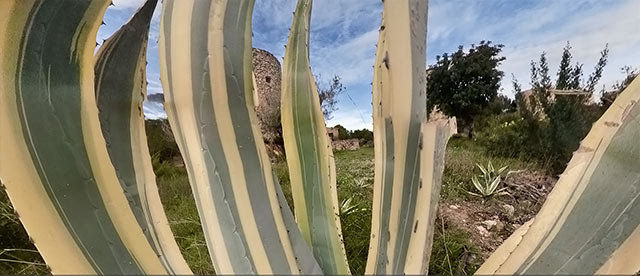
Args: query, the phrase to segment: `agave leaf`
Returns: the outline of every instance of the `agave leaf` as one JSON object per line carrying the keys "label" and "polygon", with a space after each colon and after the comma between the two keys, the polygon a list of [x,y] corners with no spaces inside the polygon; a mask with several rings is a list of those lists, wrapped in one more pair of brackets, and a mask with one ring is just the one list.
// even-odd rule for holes
{"label": "agave leaf", "polygon": [[497,176],[492,182],[489,187],[488,189],[488,193],[489,195],[493,193],[497,188],[498,186],[501,182],[501,177],[499,176]]}
{"label": "agave leaf", "polygon": [[476,273],[482,274],[634,274],[640,270],[640,264],[637,260],[640,253],[640,200],[640,146],[638,140],[640,136],[640,78],[636,78],[618,97],[612,105],[596,123],[583,141],[544,204],[528,231],[519,238],[516,247],[511,244],[501,246]]}
{"label": "agave leaf", "polygon": [[[525,223],[520,227],[514,231],[512,235],[503,242],[499,248],[500,251],[497,251],[488,258],[483,265],[482,272],[491,271],[496,271],[503,262],[509,257],[509,253],[513,251],[517,247],[521,241],[523,236],[526,234],[529,229],[535,218],[530,220]],[[481,273],[479,269],[476,273]]]}
{"label": "agave leaf", "polygon": [[484,194],[485,189],[479,181],[477,177],[478,176],[474,176],[476,175],[472,176],[472,182],[475,188],[480,192]]}
{"label": "agave leaf", "polygon": [[481,171],[484,177],[485,176],[489,174],[489,172],[480,164],[476,163],[476,165]]}
{"label": "agave leaf", "polygon": [[504,166],[502,167],[498,170],[497,175],[501,175],[508,167],[509,166]]}
{"label": "agave leaf", "polygon": [[320,274],[321,270],[296,225],[272,170],[254,110],[251,59],[251,17],[254,0],[214,1],[184,0],[164,0],[160,31],[160,59],[161,77],[165,94],[165,108],[186,166],[194,196],[201,219],[205,237],[216,272],[223,274],[296,274],[301,272],[307,274]]}
{"label": "agave leaf", "polygon": [[147,239],[167,270],[171,274],[188,274],[192,273],[182,255],[171,231],[160,199],[147,143],[142,103],[146,96],[146,52],[150,22],[158,0],[147,0],[128,22],[103,43],[98,53],[95,67],[96,75],[95,93],[98,106],[102,132],[108,145],[107,149],[130,206]]}
{"label": "agave leaf", "polygon": [[351,197],[347,199],[342,201],[340,205],[340,214],[341,218],[343,216],[349,215],[359,210],[356,208],[360,207],[356,204],[352,203],[352,197]]}
{"label": "agave leaf", "polygon": [[[417,253],[430,247],[430,224],[433,217],[423,215],[431,214],[437,203],[439,187],[441,183],[437,181],[439,171],[424,164],[421,154],[430,150],[425,147],[424,139],[432,139],[437,131],[422,132],[425,113],[424,103],[426,99],[424,70],[425,64],[427,12],[427,0],[410,0],[406,1],[383,1],[383,17],[374,68],[373,91],[373,112],[375,159],[374,191],[370,247],[366,270],[366,274],[399,274],[406,273],[417,274],[426,272],[429,253]],[[441,160],[438,155],[432,159]],[[439,162],[431,162],[435,167]],[[443,152],[438,147],[438,153]]]}
{"label": "agave leaf", "polygon": [[286,151],[295,209],[295,216],[299,227],[308,244],[312,247],[314,254],[325,274],[349,274],[349,268],[341,238],[341,232],[335,175],[335,168],[332,150],[327,133],[323,113],[320,106],[316,84],[310,69],[309,56],[309,27],[312,0],[299,0],[295,12],[283,63],[281,113],[282,118],[284,146]]}
{"label": "agave leaf", "polygon": [[50,1],[0,1],[0,109],[0,130],[3,134],[0,144],[0,175],[10,198],[34,244],[54,274],[168,274],[139,226],[123,192],[109,157],[100,127],[94,93],[94,55],[96,34],[109,1]]}
{"label": "agave leaf", "polygon": [[473,196],[479,197],[483,198],[485,196],[477,193],[476,193],[468,191],[467,192],[467,193]]}
{"label": "agave leaf", "polygon": [[493,174],[495,171],[495,169],[491,161],[489,161],[487,166],[487,170],[491,176],[492,174],[493,176]]}
{"label": "agave leaf", "polygon": [[416,200],[416,212],[412,226],[413,227],[410,239],[404,270],[406,274],[415,274],[426,275],[428,271],[429,257],[431,253],[434,229],[434,224],[436,216],[436,206],[440,197],[440,194],[447,142],[452,135],[449,121],[426,122],[422,124],[421,132],[422,146],[420,150],[420,182],[418,188]]}

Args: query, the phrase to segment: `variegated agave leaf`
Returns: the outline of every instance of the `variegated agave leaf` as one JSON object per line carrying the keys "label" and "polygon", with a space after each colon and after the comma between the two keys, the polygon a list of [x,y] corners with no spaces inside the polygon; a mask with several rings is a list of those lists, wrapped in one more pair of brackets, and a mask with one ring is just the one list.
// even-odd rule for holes
{"label": "variegated agave leaf", "polygon": [[0,175],[10,198],[22,222],[42,256],[54,274],[163,274],[167,273],[139,226],[123,193],[114,168],[111,164],[100,128],[94,93],[94,54],[96,34],[109,1],[48,0],[44,1],[22,0],[0,0],[0,108]]}
{"label": "variegated agave leaf", "polygon": [[350,274],[342,239],[339,214],[340,210],[337,197],[335,165],[330,141],[327,134],[323,113],[321,109],[316,84],[310,68],[309,57],[309,28],[312,0],[299,0],[295,12],[283,63],[282,94],[281,104],[284,145],[286,151],[297,223],[304,237],[313,250],[313,254],[326,274]]}
{"label": "variegated agave leaf", "polygon": [[321,270],[296,225],[272,169],[254,112],[251,59],[251,17],[254,1],[250,0],[207,1],[189,0],[165,0],[160,31],[160,47],[161,77],[165,94],[165,108],[179,147],[183,155],[211,257],[216,271],[222,274],[244,274],[249,273],[272,274],[320,274]]}
{"label": "variegated agave leaf", "polygon": [[192,273],[181,254],[170,228],[160,199],[147,143],[142,103],[146,97],[146,55],[149,27],[158,0],[147,0],[128,22],[103,43],[98,53],[95,68],[95,90],[102,130],[110,157],[137,221],[165,267],[170,274],[188,274]]}
{"label": "variegated agave leaf", "polygon": [[372,228],[369,255],[366,274],[423,274],[427,272],[433,230],[434,212],[439,197],[440,179],[444,162],[444,146],[449,137],[443,126],[436,123],[422,124],[426,116],[425,104],[426,98],[425,88],[427,4],[426,0],[407,0],[403,1],[383,1],[383,17],[374,69],[373,92],[374,139],[375,151],[375,168]]}

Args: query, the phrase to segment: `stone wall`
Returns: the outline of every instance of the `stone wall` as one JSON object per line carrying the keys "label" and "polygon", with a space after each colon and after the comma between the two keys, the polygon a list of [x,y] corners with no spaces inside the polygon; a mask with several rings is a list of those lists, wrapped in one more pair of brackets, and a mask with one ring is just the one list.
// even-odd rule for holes
{"label": "stone wall", "polygon": [[332,141],[332,146],[334,151],[349,150],[357,150],[360,148],[359,143],[359,139],[348,139],[344,140],[340,140]]}
{"label": "stone wall", "polygon": [[280,107],[281,83],[281,65],[277,58],[266,50],[253,48],[253,73],[255,90],[254,95],[255,108],[258,119],[263,135],[264,139],[267,144],[278,143],[281,139]]}
{"label": "stone wall", "polygon": [[332,141],[338,140],[339,138],[339,132],[338,128],[332,127],[327,127],[327,133],[329,137]]}

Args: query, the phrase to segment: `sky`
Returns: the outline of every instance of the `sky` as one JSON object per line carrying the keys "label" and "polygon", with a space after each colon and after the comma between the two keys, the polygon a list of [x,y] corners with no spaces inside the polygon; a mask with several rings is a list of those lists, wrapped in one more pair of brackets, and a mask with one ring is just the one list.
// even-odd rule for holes
{"label": "sky", "polygon": [[[610,89],[615,82],[625,77],[620,68],[624,66],[640,67],[640,0],[430,0],[427,39],[427,65],[435,63],[436,56],[456,51],[461,44],[467,49],[472,44],[485,40],[504,45],[502,56],[507,58],[498,69],[504,71],[501,93],[513,98],[512,77],[516,78],[526,89],[530,80],[530,61],[539,59],[541,52],[546,52],[552,72],[555,76],[563,48],[569,41],[572,46],[573,62],[584,63],[585,77],[592,71],[600,56],[600,51],[608,44],[609,50],[609,61],[598,88]],[[340,124],[349,129],[372,128],[371,86],[378,30],[381,23],[382,5],[381,0],[315,0],[313,4],[310,35],[310,60],[313,73],[317,76],[320,85],[327,85],[332,76],[339,75],[347,91],[339,96],[338,110],[333,113],[333,118],[327,122],[328,126]],[[253,46],[273,53],[281,63],[296,0],[256,0],[253,17]],[[127,21],[143,0],[114,0],[115,6],[109,8],[105,16],[105,25],[98,31],[98,42],[108,37]],[[158,42],[160,4],[153,18],[150,34],[147,72],[148,94],[162,93],[159,75]],[[166,117],[161,104],[156,102],[146,102],[144,108],[147,118]]]}

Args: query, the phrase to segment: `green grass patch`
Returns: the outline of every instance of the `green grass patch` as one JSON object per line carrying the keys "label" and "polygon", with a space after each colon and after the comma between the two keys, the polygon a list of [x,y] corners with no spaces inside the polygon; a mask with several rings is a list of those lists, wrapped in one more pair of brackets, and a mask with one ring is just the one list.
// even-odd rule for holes
{"label": "green grass patch", "polygon": [[470,275],[474,273],[480,265],[475,257],[478,253],[478,249],[471,243],[467,233],[453,225],[443,224],[442,220],[436,220],[433,244],[429,266],[429,275]]}
{"label": "green grass patch", "polygon": [[336,164],[338,195],[338,199],[340,203],[344,203],[349,200],[350,202],[349,206],[341,205],[341,223],[346,253],[352,273],[356,275],[364,275],[369,245],[371,224],[373,192],[374,162],[374,151],[372,147],[366,147],[355,151],[339,151],[334,154]]}

